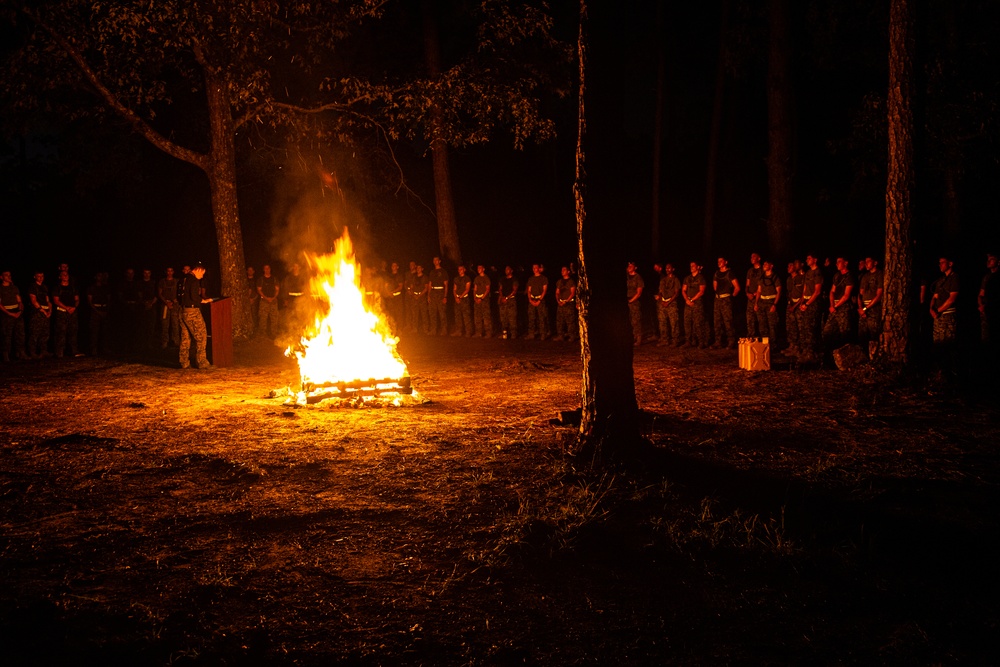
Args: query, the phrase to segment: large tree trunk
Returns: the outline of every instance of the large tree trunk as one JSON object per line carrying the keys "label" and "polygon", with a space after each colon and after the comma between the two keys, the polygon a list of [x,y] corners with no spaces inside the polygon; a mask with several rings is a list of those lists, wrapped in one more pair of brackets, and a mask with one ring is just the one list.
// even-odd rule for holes
{"label": "large tree trunk", "polygon": [[789,10],[787,0],[769,0],[770,45],[767,84],[769,150],[768,161],[769,183],[769,212],[767,226],[770,251],[777,257],[788,257],[790,249],[792,210],[792,170],[793,130],[792,125],[790,67],[791,45],[789,31]]}
{"label": "large tree trunk", "polygon": [[235,132],[228,91],[228,82],[221,76],[206,71],[206,89],[210,123],[211,147],[205,171],[210,184],[211,200],[219,253],[222,293],[233,300],[232,316],[233,334],[236,339],[246,339],[252,335],[251,305],[245,288],[246,278],[246,266],[236,187]]}
{"label": "large tree trunk", "polygon": [[721,13],[718,55],[713,106],[710,129],[708,159],[707,165],[703,235],[703,254],[710,257],[713,252],[713,240],[715,221],[718,175],[718,160],[720,151],[725,88],[725,77],[726,37],[728,30],[729,0],[723,0]]}
{"label": "large tree trunk", "polygon": [[913,120],[911,107],[913,72],[913,22],[909,0],[891,0],[889,28],[888,151],[888,174],[886,196],[886,251],[884,267],[883,324],[878,361],[885,366],[901,368],[909,362],[909,350],[912,255],[910,235],[912,214],[911,205],[914,178],[913,161]]}
{"label": "large tree trunk", "polygon": [[[635,395],[632,340],[626,297],[625,253],[620,250],[622,243],[616,239],[616,217],[607,213],[588,219],[584,200],[589,185],[584,140],[588,130],[585,109],[587,46],[587,0],[580,0],[580,28],[578,38],[579,76],[578,99],[578,139],[576,147],[576,171],[574,194],[577,224],[579,271],[578,297],[580,336],[583,367],[581,392],[582,410],[578,455],[593,464],[622,457],[640,441],[638,426],[638,407]],[[617,167],[607,164],[602,167],[605,176]]]}
{"label": "large tree trunk", "polygon": [[[461,264],[462,260],[450,175],[448,145],[439,135],[441,110],[435,105],[431,110],[431,146],[435,197],[435,208],[438,227],[440,252],[442,257],[456,264]],[[428,73],[432,78],[438,77],[441,71],[440,50],[437,27],[429,0],[425,0],[422,4],[425,56]]]}

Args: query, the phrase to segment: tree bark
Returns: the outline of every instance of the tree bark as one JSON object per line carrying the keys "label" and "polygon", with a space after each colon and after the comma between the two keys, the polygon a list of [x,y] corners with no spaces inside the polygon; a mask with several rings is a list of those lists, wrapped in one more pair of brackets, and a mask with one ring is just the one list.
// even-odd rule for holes
{"label": "tree bark", "polygon": [[53,38],[76,65],[85,79],[107,106],[125,120],[137,133],[162,152],[199,168],[205,173],[209,181],[220,263],[222,293],[233,298],[233,333],[236,340],[248,338],[252,333],[250,304],[245,287],[245,260],[241,226],[238,208],[234,138],[236,129],[229,97],[229,81],[206,60],[204,51],[196,44],[192,49],[204,75],[210,128],[210,148],[208,153],[202,153],[183,147],[162,135],[119,99],[105,84],[79,51],[59,32],[32,14],[25,12],[27,16]]}
{"label": "tree bark", "polygon": [[[440,252],[443,258],[457,265],[462,263],[462,259],[450,175],[448,144],[440,135],[441,119],[441,109],[435,105],[431,110],[431,147],[435,197],[435,209],[438,227]],[[426,64],[430,77],[437,78],[441,72],[441,60],[437,26],[435,22],[430,1],[425,0],[422,4],[424,43]]]}
{"label": "tree bark", "polygon": [[578,36],[578,135],[576,147],[576,170],[573,188],[577,226],[579,271],[577,299],[579,316],[582,364],[580,445],[576,453],[583,460],[588,460],[592,465],[621,458],[640,442],[633,370],[633,351],[626,296],[625,265],[614,241],[615,218],[611,215],[588,220],[585,202],[588,183],[586,164],[585,138],[587,134],[587,116],[585,112],[587,56],[587,0],[580,0],[580,26]]}
{"label": "tree bark", "polygon": [[720,24],[719,44],[714,97],[710,129],[705,198],[703,234],[703,254],[710,257],[713,253],[713,240],[715,221],[718,175],[718,159],[720,150],[725,89],[725,70],[726,38],[728,27],[730,0],[723,0]]}
{"label": "tree bark", "polygon": [[792,211],[792,160],[793,141],[792,136],[790,64],[791,46],[789,31],[789,9],[787,0],[769,0],[770,45],[767,85],[769,150],[768,161],[769,183],[769,211],[767,227],[770,251],[777,257],[789,257],[790,246]]}
{"label": "tree bark", "polygon": [[912,210],[911,201],[914,184],[913,153],[913,126],[912,101],[914,43],[912,11],[908,0],[890,0],[889,43],[888,138],[888,173],[886,195],[886,250],[884,266],[883,327],[877,359],[882,366],[902,368],[909,363],[911,283],[912,262],[911,231]]}
{"label": "tree bark", "polygon": [[222,293],[233,300],[232,316],[233,334],[236,339],[248,339],[253,333],[251,307],[245,287],[246,279],[246,266],[236,187],[235,131],[230,102],[228,81],[222,76],[206,68],[205,80],[210,123],[211,145],[206,172],[209,182],[219,255]]}

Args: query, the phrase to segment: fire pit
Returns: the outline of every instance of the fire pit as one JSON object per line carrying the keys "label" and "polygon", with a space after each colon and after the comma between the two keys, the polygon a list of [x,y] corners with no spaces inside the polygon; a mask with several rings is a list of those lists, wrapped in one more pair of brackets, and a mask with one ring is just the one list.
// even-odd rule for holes
{"label": "fire pit", "polygon": [[334,253],[308,257],[312,271],[311,290],[317,297],[319,312],[298,343],[287,348],[284,354],[296,357],[299,368],[301,391],[294,395],[296,404],[313,404],[329,399],[363,399],[367,397],[415,396],[406,366],[396,351],[397,340],[375,304],[366,305],[360,281],[361,273],[355,259],[350,239],[345,229],[343,237],[335,244]]}

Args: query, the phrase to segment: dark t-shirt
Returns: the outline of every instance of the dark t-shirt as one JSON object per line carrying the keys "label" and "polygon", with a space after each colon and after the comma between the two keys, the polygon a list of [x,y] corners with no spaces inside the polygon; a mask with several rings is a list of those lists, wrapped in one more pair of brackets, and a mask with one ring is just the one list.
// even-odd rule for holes
{"label": "dark t-shirt", "polygon": [[471,287],[472,281],[468,275],[462,276],[459,275],[454,278],[454,290],[453,292],[455,296],[459,296],[465,293],[466,298],[468,295],[467,290]]}
{"label": "dark t-shirt", "polygon": [[[257,285],[264,297],[269,298],[273,298],[277,295],[279,285],[277,279],[274,275],[264,277],[266,276],[261,276],[257,281]],[[185,286],[185,295],[187,291],[187,286]]]}
{"label": "dark t-shirt", "polygon": [[665,301],[676,298],[681,288],[680,280],[674,275],[664,275],[659,282],[659,293],[661,298]]}
{"label": "dark t-shirt", "polygon": [[634,275],[627,275],[627,297],[630,301],[634,297],[638,291],[644,288],[644,282],[641,276],[637,273]]}
{"label": "dark t-shirt", "polygon": [[98,285],[96,283],[88,287],[87,294],[92,307],[103,311],[109,307],[111,298],[111,292],[108,285]]}
{"label": "dark t-shirt", "polygon": [[705,278],[703,273],[699,272],[697,276],[690,274],[684,278],[683,285],[687,288],[686,295],[687,299],[693,299],[698,293],[700,288],[707,285]]}
{"label": "dark t-shirt", "polygon": [[877,270],[873,272],[869,271],[862,275],[860,282],[860,292],[863,302],[872,301],[875,297],[879,289],[883,288],[883,275],[881,270]]}
{"label": "dark t-shirt", "polygon": [[15,284],[11,283],[11,285],[7,286],[0,284],[0,305],[10,312],[17,312],[18,300],[19,294],[20,296],[19,290]]}
{"label": "dark t-shirt", "polygon": [[486,275],[476,275],[474,282],[474,295],[479,298],[486,296],[491,286],[490,278]]}
{"label": "dark t-shirt", "polygon": [[773,273],[769,276],[765,274],[760,277],[759,283],[761,296],[773,296],[777,294],[777,288],[780,284],[780,279],[777,274]]}
{"label": "dark t-shirt", "polygon": [[807,269],[804,274],[803,279],[803,288],[802,297],[807,301],[812,298],[817,285],[822,286],[823,282],[823,277],[821,272],[818,267],[815,269]]}
{"label": "dark t-shirt", "polygon": [[517,279],[513,277],[509,278],[505,276],[499,280],[500,289],[500,293],[504,298],[509,298],[515,295],[519,288],[519,283]]}
{"label": "dark t-shirt", "polygon": [[726,271],[717,270],[714,275],[713,278],[716,284],[715,291],[716,295],[724,296],[725,295],[732,295],[733,291],[733,278],[731,270],[727,269]]}
{"label": "dark t-shirt", "polygon": [[77,306],[78,293],[74,285],[71,283],[67,285],[56,284],[53,289],[53,299],[57,298],[64,308]]}
{"label": "dark t-shirt", "polygon": [[562,301],[566,301],[571,297],[573,288],[577,287],[575,281],[571,278],[566,279],[560,278],[556,284],[556,293],[558,299]]}
{"label": "dark t-shirt", "polygon": [[[951,292],[959,292],[959,281],[956,273],[954,271],[947,275],[943,275],[935,281],[932,287],[932,293],[938,297],[934,307],[940,308],[945,301],[949,298]],[[950,305],[950,309],[955,309],[955,304]]]}
{"label": "dark t-shirt", "polygon": [[[171,279],[164,278],[159,281],[159,289],[165,301],[177,301],[178,283],[177,278]],[[255,289],[252,294],[256,295]]]}
{"label": "dark t-shirt", "polygon": [[849,271],[845,273],[838,272],[833,279],[833,292],[835,300],[843,297],[848,286],[853,287],[855,286],[855,280],[852,274]]}
{"label": "dark t-shirt", "polygon": [[27,293],[29,296],[29,305],[30,303],[30,295],[34,295],[37,303],[40,308],[45,308],[51,306],[48,287],[44,283],[40,285],[33,281],[28,288]]}
{"label": "dark t-shirt", "polygon": [[527,279],[527,292],[529,297],[537,300],[537,299],[541,298],[543,290],[548,284],[548,280],[546,276],[542,275],[533,275]]}
{"label": "dark t-shirt", "polygon": [[201,281],[197,279],[195,275],[192,273],[186,275],[184,281],[184,286],[183,295],[181,298],[181,305],[185,308],[192,308],[199,307],[201,303]]}

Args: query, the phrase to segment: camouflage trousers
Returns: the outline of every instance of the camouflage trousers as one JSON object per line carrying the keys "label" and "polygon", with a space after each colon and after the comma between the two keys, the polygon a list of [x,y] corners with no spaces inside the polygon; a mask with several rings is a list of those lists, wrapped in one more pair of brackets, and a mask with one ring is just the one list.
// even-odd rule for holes
{"label": "camouflage trousers", "polygon": [[528,308],[528,316],[527,335],[529,338],[536,335],[543,340],[549,336],[549,322],[547,306],[545,302],[541,301],[538,306],[532,305],[529,301]]}
{"label": "camouflage trousers", "polygon": [[198,368],[203,368],[209,365],[207,357],[207,332],[200,308],[183,308],[182,321],[185,330],[181,335],[179,355],[180,364],[182,368],[188,368],[191,362],[190,355],[191,339],[193,338],[196,344],[196,355]]}
{"label": "camouflage trousers", "polygon": [[[260,302],[258,316],[258,331],[263,333],[269,337],[274,338],[278,331],[278,312],[277,301],[268,301],[262,298]],[[185,332],[180,331],[182,341],[188,336]],[[184,315],[181,315],[182,320]]]}
{"label": "camouflage trousers", "polygon": [[796,309],[796,322],[798,331],[799,343],[798,349],[799,353],[798,357],[800,361],[815,361],[817,354],[816,335],[819,318],[819,309],[817,304],[813,303],[804,310]]}
{"label": "camouflage trousers", "polygon": [[748,296],[748,300],[746,312],[747,332],[747,337],[759,337],[762,335],[759,328],[757,312],[755,311],[756,299],[754,296]]}
{"label": "camouflage trousers", "polygon": [[18,317],[13,317],[0,313],[0,349],[4,361],[8,361],[12,358],[22,358],[25,353],[25,339],[24,316]]}
{"label": "camouflage trousers", "polygon": [[779,321],[777,307],[774,299],[762,299],[758,301],[756,316],[761,337],[769,337],[772,346],[778,337],[778,327]]}
{"label": "camouflage trousers", "polygon": [[569,340],[574,340],[578,337],[577,314],[577,310],[575,300],[557,307],[556,328],[556,334]]}
{"label": "camouflage trousers", "polygon": [[516,300],[512,297],[505,301],[501,301],[499,305],[499,309],[501,324],[501,329],[506,332],[510,338],[516,338],[518,329]]}
{"label": "camouflage trousers", "polygon": [[493,327],[492,316],[489,299],[483,298],[474,303],[474,316],[475,334],[478,336],[492,337],[493,333],[492,331]]}
{"label": "camouflage trousers", "polygon": [[643,336],[642,319],[642,309],[639,300],[628,303],[630,320],[634,343],[641,344]]}
{"label": "camouflage trousers", "polygon": [[413,333],[429,333],[428,315],[428,306],[426,296],[413,295],[407,303],[407,315],[408,329]]}
{"label": "camouflage trousers", "polygon": [[798,314],[798,303],[791,303],[786,311],[786,341],[789,349],[796,352],[800,346],[800,339],[797,312]]}
{"label": "camouflage trousers", "polygon": [[736,343],[735,331],[733,321],[733,308],[732,297],[726,297],[720,298],[717,296],[714,301],[714,312],[715,340],[717,345],[721,345],[722,336],[725,334],[727,344],[732,345]]}
{"label": "camouflage trousers", "polygon": [[700,299],[694,302],[694,306],[689,306],[685,308],[684,315],[684,327],[688,345],[694,345],[707,346],[709,342],[709,331],[703,304]]}
{"label": "camouflage trousers", "polygon": [[50,318],[45,316],[41,311],[36,311],[32,316],[30,322],[28,340],[28,355],[31,357],[39,356],[47,352],[47,347],[50,336],[50,329],[51,323]]}
{"label": "camouflage trousers", "polygon": [[870,307],[864,312],[864,316],[859,316],[858,325],[858,333],[860,341],[869,341],[878,340],[881,334],[882,322],[882,309],[880,303]]}
{"label": "camouflage trousers", "polygon": [[78,352],[78,316],[76,312],[70,313],[57,309],[53,317],[55,321],[53,329],[54,337],[54,353],[56,357],[62,357],[68,345],[71,354],[76,355]]}
{"label": "camouflage trousers", "polygon": [[[177,304],[172,307],[167,307],[160,305],[159,310],[161,316],[160,325],[161,332],[160,339],[161,347],[166,347],[168,343],[172,343],[179,344],[180,334],[180,308]],[[254,322],[257,322],[255,317]],[[255,323],[254,327],[256,331]]]}
{"label": "camouflage trousers", "polygon": [[472,336],[473,332],[473,323],[472,310],[470,307],[470,298],[466,297],[456,301],[454,317],[455,323],[455,333],[467,336]]}
{"label": "camouflage trousers", "polygon": [[849,341],[851,328],[850,316],[851,310],[849,303],[845,303],[831,313],[823,327],[822,334],[823,342],[826,349],[830,351]]}
{"label": "camouflage trousers", "polygon": [[444,290],[432,290],[428,299],[429,329],[428,333],[432,335],[446,335],[448,331],[447,306],[446,299],[441,298],[438,294],[443,294]]}
{"label": "camouflage trousers", "polygon": [[108,317],[107,308],[100,310],[95,309],[91,310],[89,321],[89,348],[92,356],[96,356],[101,352],[105,351],[107,347]]}
{"label": "camouflage trousers", "polygon": [[768,337],[772,346],[778,341],[778,307],[774,299],[762,299],[757,304],[757,327],[760,331],[761,337]]}
{"label": "camouflage trousers", "polygon": [[953,343],[956,337],[956,320],[954,312],[946,312],[938,315],[933,321],[932,338],[935,345],[940,345]]}
{"label": "camouflage trousers", "polygon": [[657,312],[657,316],[659,340],[661,344],[666,344],[670,342],[679,343],[682,341],[680,327],[678,302],[675,299],[665,305],[663,301],[658,301]]}

